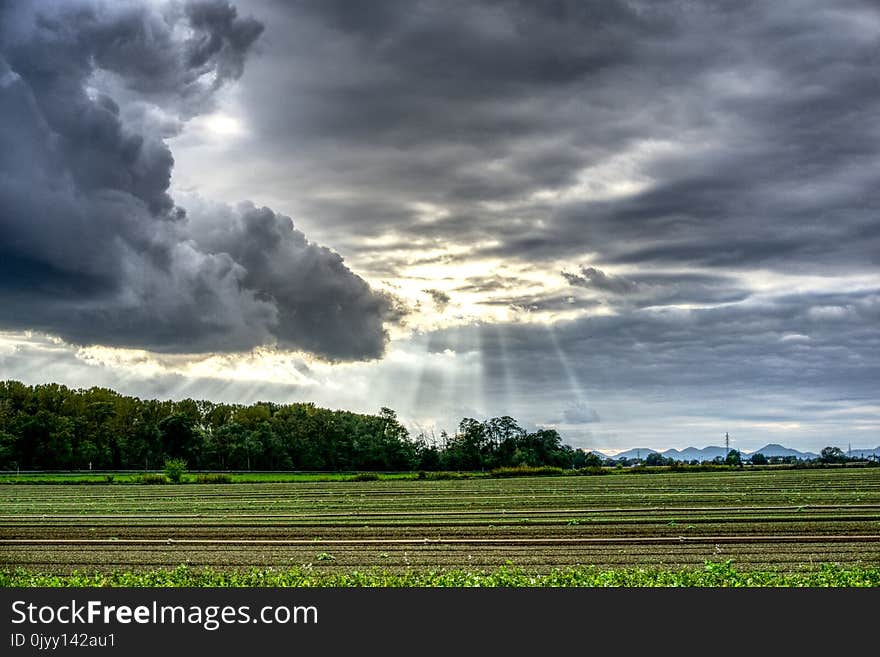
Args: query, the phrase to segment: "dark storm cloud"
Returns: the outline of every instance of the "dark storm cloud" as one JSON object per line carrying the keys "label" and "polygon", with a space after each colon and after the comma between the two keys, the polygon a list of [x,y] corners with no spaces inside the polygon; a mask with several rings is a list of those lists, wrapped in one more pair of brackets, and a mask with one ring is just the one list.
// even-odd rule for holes
{"label": "dark storm cloud", "polygon": [[[0,15],[0,221],[0,323],[9,328],[42,330],[80,344],[100,344],[182,352],[244,350],[264,343],[306,350],[334,360],[379,356],[387,342],[383,322],[397,314],[390,299],[374,292],[332,252],[308,241],[287,217],[249,205],[234,208],[204,205],[189,220],[168,192],[174,159],[164,138],[194,114],[210,107],[214,91],[242,75],[245,57],[264,28],[256,19],[239,17],[233,6],[219,0],[152,6],[138,2],[8,3]],[[148,108],[172,117],[151,123],[143,119]]]}
{"label": "dark storm cloud", "polygon": [[238,19],[237,10],[231,5],[211,0],[194,0],[185,6],[185,12],[193,28],[203,31],[203,35],[187,44],[185,55],[188,66],[192,69],[198,69],[214,63],[215,79],[213,83],[215,87],[227,80],[240,78],[244,70],[245,55],[250,46],[263,31],[263,25],[252,18]]}
{"label": "dark storm cloud", "polygon": [[[309,163],[291,204],[306,204],[320,229],[344,239],[350,253],[358,249],[358,238],[389,232],[478,244],[481,253],[539,263],[597,253],[596,262],[734,268],[757,267],[789,271],[853,269],[876,265],[880,251],[875,216],[880,203],[877,156],[880,136],[871,126],[880,107],[880,87],[876,83],[876,3],[811,1],[799,5],[762,3],[659,3],[626,1],[525,3],[373,2],[368,12],[347,3],[310,2],[274,3],[253,0],[253,12],[270,17],[267,40],[273,47],[244,84],[259,102],[250,106],[259,144],[280,159],[295,150]],[[467,220],[425,225],[406,216],[413,202],[432,202]],[[356,206],[380,201],[399,210],[364,218]],[[607,193],[615,181],[633,178],[641,183],[637,192]],[[575,195],[553,197],[577,183],[583,188]]]}
{"label": "dark storm cloud", "polygon": [[[640,40],[672,37],[677,26],[649,5],[638,6],[622,2],[565,3],[547,7],[515,2],[439,2],[377,3],[381,10],[365,12],[349,3],[317,2],[296,2],[289,15],[314,25],[331,41],[324,46],[340,54],[360,56],[359,76],[348,76],[339,68],[335,77],[316,79],[316,90],[328,92],[316,99],[311,118],[335,134],[370,140],[388,138],[400,146],[412,141],[473,144],[490,147],[497,138],[534,130],[534,117],[525,105],[508,106],[508,101],[547,90],[554,94],[615,67],[636,63]],[[349,105],[355,106],[365,121],[352,122]],[[502,138],[496,153],[503,153],[508,145]],[[438,123],[427,126],[428,117]]]}
{"label": "dark storm cloud", "polygon": [[347,269],[339,255],[326,248],[310,243],[302,233],[294,228],[292,220],[265,207],[258,208],[248,202],[236,208],[189,206],[190,233],[205,253],[226,254],[245,269],[241,280],[244,287],[253,291],[258,299],[270,301],[278,311],[272,329],[279,347],[305,350],[340,359],[352,359],[383,354],[387,337],[381,326],[382,319],[398,319],[404,312],[391,298],[371,290],[367,283]]}

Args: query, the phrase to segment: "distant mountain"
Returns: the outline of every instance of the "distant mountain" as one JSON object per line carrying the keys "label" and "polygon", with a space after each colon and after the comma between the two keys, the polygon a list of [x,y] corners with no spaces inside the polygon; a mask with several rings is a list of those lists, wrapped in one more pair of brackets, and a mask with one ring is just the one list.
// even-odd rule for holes
{"label": "distant mountain", "polygon": [[678,461],[688,462],[694,460],[701,461],[711,461],[718,457],[725,458],[727,454],[726,448],[717,446],[708,446],[704,448],[688,447],[682,450],[670,449],[662,452],[662,456]]}
{"label": "distant mountain", "polygon": [[600,451],[593,449],[585,449],[587,450],[583,450],[587,453],[592,453],[596,455],[600,458],[604,460],[614,458]]}
{"label": "distant mountain", "polygon": [[[710,446],[699,448],[691,446],[680,450],[672,448],[659,453],[665,458],[670,458],[676,461],[685,462],[696,460],[701,462],[714,460],[717,456],[724,459],[727,453],[727,449],[720,446]],[[804,452],[778,444],[768,444],[753,452],[739,450],[744,457],[748,457],[753,454],[760,453],[769,458],[776,457],[795,457],[802,460],[816,459],[820,455],[810,452]],[[594,453],[601,458],[614,460],[623,459],[644,459],[650,454],[659,452],[649,448],[634,448],[613,455],[609,455],[594,449],[585,451]],[[852,457],[863,458],[880,457],[880,446],[873,448],[866,448],[852,449],[850,453]]]}
{"label": "distant mountain", "polygon": [[634,448],[623,452],[621,452],[606,458],[610,458],[615,460],[624,459],[635,459],[639,458],[644,459],[650,454],[657,453],[657,451],[649,448]]}
{"label": "distant mountain", "polygon": [[759,453],[769,458],[772,457],[786,457],[793,456],[799,459],[813,459],[818,457],[817,454],[809,452],[801,452],[797,450],[785,447],[778,444],[768,444],[752,453],[752,454]]}
{"label": "distant mountain", "polygon": [[860,458],[880,457],[880,446],[872,449],[868,448],[862,449],[853,449],[850,451],[845,451],[848,455],[853,457]]}

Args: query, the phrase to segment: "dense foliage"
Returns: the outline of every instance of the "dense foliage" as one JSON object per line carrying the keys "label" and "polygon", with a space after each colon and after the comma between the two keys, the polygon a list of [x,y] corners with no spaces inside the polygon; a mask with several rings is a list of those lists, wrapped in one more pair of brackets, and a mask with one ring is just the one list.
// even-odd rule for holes
{"label": "dense foliage", "polygon": [[43,470],[86,469],[161,469],[167,460],[184,461],[189,469],[220,470],[482,470],[518,466],[583,467],[589,455],[562,444],[560,434],[548,428],[529,433],[508,416],[482,422],[465,417],[454,436],[443,433],[437,441],[422,435],[412,438],[391,409],[383,408],[378,416],[320,408],[310,403],[278,404],[264,401],[249,405],[214,403],[206,400],[158,401],[125,396],[105,388],[71,389],[59,384],[28,386],[16,381],[0,382],[0,469]]}
{"label": "dense foliage", "polygon": [[207,568],[193,568],[183,565],[171,570],[157,570],[137,572],[81,573],[63,575],[22,570],[0,570],[0,587],[281,587],[595,587],[880,587],[880,567],[844,567],[826,563],[813,571],[781,572],[765,570],[739,570],[727,562],[707,562],[702,569],[625,568],[619,569],[599,569],[589,566],[560,568],[543,573],[535,573],[510,565],[488,570],[393,571],[374,569],[347,572],[325,571],[308,566],[283,569],[251,569],[243,571],[220,571]]}

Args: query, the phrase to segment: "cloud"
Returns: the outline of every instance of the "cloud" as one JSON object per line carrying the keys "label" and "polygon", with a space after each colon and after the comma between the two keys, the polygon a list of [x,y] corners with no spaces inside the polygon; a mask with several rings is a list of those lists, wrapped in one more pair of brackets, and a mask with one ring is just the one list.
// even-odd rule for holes
{"label": "cloud", "polygon": [[[617,391],[632,398],[631,391],[639,391],[632,403],[654,394],[700,399],[714,392],[736,399],[754,391],[790,391],[810,389],[844,397],[870,399],[880,373],[878,342],[869,338],[880,315],[877,290],[846,293],[801,293],[737,304],[688,309],[666,308],[631,309],[624,313],[581,317],[547,326],[524,323],[511,323],[469,327],[461,331],[478,331],[484,368],[506,370],[510,394],[524,404],[547,390],[551,397],[564,389],[578,400]],[[462,341],[460,332],[448,330],[435,333],[433,347],[440,352]],[[837,308],[844,312],[814,312],[818,309]]]}
{"label": "cloud", "polygon": [[613,276],[593,267],[581,267],[580,274],[574,274],[562,271],[562,275],[570,284],[593,289],[601,291],[624,295],[634,293],[639,289],[638,284],[621,276]]}
{"label": "cloud", "polygon": [[256,19],[239,17],[234,7],[222,1],[156,5],[135,2],[103,3],[84,0],[54,4],[14,3],[0,13],[0,133],[4,146],[0,155],[0,323],[7,328],[42,330],[75,343],[138,347],[171,352],[238,351],[266,344],[308,351],[332,360],[380,357],[388,340],[384,324],[400,316],[393,300],[375,291],[346,267],[340,256],[307,240],[288,217],[247,203],[234,208],[205,202],[188,214],[169,192],[174,157],[165,139],[177,133],[189,118],[212,107],[217,90],[242,76],[245,58],[264,28]]}
{"label": "cloud", "polygon": [[663,306],[682,304],[714,304],[740,302],[746,300],[751,294],[747,287],[732,276],[687,272],[649,272],[632,274],[627,276],[610,275],[597,268],[581,266],[579,274],[563,271],[562,276],[570,285],[583,288],[601,294],[611,305],[636,307]]}
{"label": "cloud", "polygon": [[442,312],[447,307],[451,300],[451,296],[441,290],[433,289],[422,290],[431,297],[436,307]]}
{"label": "cloud", "polygon": [[[556,272],[560,261],[677,268],[750,269],[831,273],[876,266],[880,245],[874,218],[879,201],[877,132],[866,128],[880,105],[872,56],[875,46],[870,27],[880,20],[875,3],[810,1],[805,11],[755,2],[747,6],[609,1],[540,5],[508,1],[450,4],[423,0],[413,9],[389,2],[368,16],[348,3],[302,2],[291,6],[254,0],[251,5],[265,17],[275,51],[262,59],[243,82],[259,148],[241,154],[255,165],[246,185],[278,190],[283,177],[285,200],[305,217],[316,217],[313,228],[362,262],[386,261],[370,239],[391,233],[418,252],[424,241],[475,246],[473,255],[542,264]],[[425,222],[410,210],[417,203],[432,203],[447,213]]]}
{"label": "cloud", "polygon": [[481,301],[486,307],[506,307],[524,313],[559,312],[568,312],[597,306],[599,302],[589,299],[576,298],[568,293],[554,294],[539,293],[541,294],[526,294],[499,296]]}
{"label": "cloud", "polygon": [[588,406],[582,402],[577,402],[567,407],[563,412],[562,422],[569,424],[581,424],[596,423],[600,422],[600,417],[596,410]]}
{"label": "cloud", "polygon": [[348,270],[340,256],[326,248],[311,243],[295,228],[292,220],[265,207],[259,208],[250,203],[242,203],[238,207],[190,205],[188,230],[200,250],[213,255],[226,254],[245,269],[240,281],[245,289],[253,291],[256,298],[270,302],[277,309],[271,332],[281,348],[302,349],[337,360],[382,355],[387,338],[382,322],[399,320],[405,312],[391,297],[371,289],[365,281]]}

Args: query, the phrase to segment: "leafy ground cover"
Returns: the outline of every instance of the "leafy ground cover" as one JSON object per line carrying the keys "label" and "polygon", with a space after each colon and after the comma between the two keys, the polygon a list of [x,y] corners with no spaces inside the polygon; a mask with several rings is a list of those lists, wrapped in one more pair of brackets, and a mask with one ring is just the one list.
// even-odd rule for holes
{"label": "leafy ground cover", "polygon": [[503,566],[490,570],[434,570],[395,572],[375,569],[342,573],[317,571],[311,568],[269,569],[251,569],[244,571],[226,571],[180,566],[173,569],[138,572],[111,572],[75,573],[63,575],[15,570],[0,571],[0,586],[49,587],[242,587],[269,586],[292,587],[873,587],[880,586],[880,568],[824,565],[816,570],[796,573],[738,570],[728,562],[706,562],[701,569],[673,570],[653,568],[633,568],[606,570],[586,567],[554,569],[547,573],[534,572],[511,566]]}

